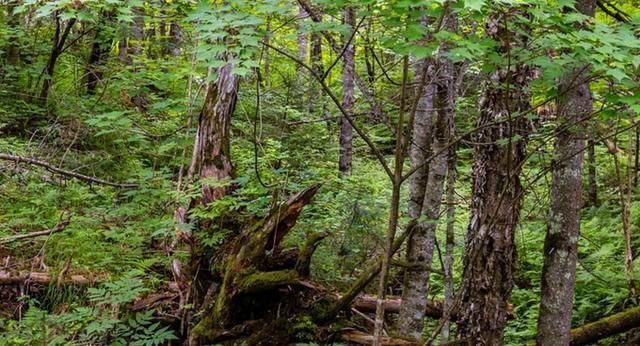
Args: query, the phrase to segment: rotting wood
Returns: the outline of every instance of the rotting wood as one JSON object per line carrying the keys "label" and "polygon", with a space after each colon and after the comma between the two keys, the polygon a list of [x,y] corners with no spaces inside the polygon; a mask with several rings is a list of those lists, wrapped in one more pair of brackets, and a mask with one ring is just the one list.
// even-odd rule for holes
{"label": "rotting wood", "polygon": [[[47,285],[58,279],[49,273],[43,272],[33,272],[23,271],[15,273],[4,271],[0,271],[0,285],[15,285],[27,283],[35,283],[45,285]],[[98,281],[96,277],[88,277],[84,275],[76,274],[74,275],[67,275],[62,278],[64,284],[69,284],[83,286],[95,284]]]}
{"label": "rotting wood", "polygon": [[640,307],[635,307],[603,318],[599,320],[589,323],[571,330],[571,345],[583,345],[595,343],[597,341],[617,334],[625,332],[633,328],[640,327]]}
{"label": "rotting wood", "polygon": [[[373,345],[374,336],[360,331],[354,330],[349,330],[341,333],[340,335],[341,339],[348,342],[357,344],[362,345]],[[417,342],[397,338],[387,337],[380,337],[380,345],[385,346],[416,346],[421,345]]]}

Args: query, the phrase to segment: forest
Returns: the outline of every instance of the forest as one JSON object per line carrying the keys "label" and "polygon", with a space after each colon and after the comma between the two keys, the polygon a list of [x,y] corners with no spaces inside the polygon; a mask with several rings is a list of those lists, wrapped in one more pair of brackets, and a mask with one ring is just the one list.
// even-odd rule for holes
{"label": "forest", "polygon": [[0,345],[550,345],[640,345],[640,237],[640,0],[0,0]]}

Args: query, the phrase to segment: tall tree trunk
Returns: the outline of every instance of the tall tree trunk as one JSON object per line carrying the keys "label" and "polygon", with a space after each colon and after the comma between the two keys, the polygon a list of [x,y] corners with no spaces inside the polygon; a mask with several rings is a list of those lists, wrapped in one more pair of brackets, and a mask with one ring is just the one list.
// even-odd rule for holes
{"label": "tall tree trunk", "polygon": [[[343,69],[342,106],[347,113],[352,115],[355,102],[354,90],[355,58],[355,39],[349,44],[348,43],[351,37],[351,32],[345,36],[345,44],[348,44],[343,55]],[[339,138],[340,146],[339,171],[341,175],[350,175],[352,168],[352,150],[353,130],[351,124],[345,119],[341,117],[340,124],[340,133]],[[344,20],[345,24],[350,26],[351,30],[355,30],[355,8],[349,7],[344,10]]]}
{"label": "tall tree trunk", "polygon": [[[421,202],[421,210],[418,214],[428,219],[418,223],[407,243],[407,262],[416,265],[406,269],[403,288],[402,302],[399,319],[399,331],[404,335],[419,339],[422,334],[424,314],[427,301],[432,262],[435,244],[437,221],[440,215],[440,207],[442,198],[447,167],[448,152],[446,148],[449,143],[449,130],[454,114],[453,109],[455,97],[453,70],[453,65],[446,57],[446,47],[442,48],[441,56],[437,59],[435,70],[439,72],[435,76],[429,75],[431,92],[435,92],[435,111],[436,117],[432,131],[433,143],[426,142],[426,147],[419,150],[427,150],[426,154],[437,154],[424,169],[427,175]],[[450,13],[444,16],[444,26],[448,30],[455,30],[454,19]],[[422,161],[415,163],[424,164],[424,156]],[[431,108],[428,112],[434,112]]]}
{"label": "tall tree trunk", "polygon": [[[302,6],[299,6],[299,13],[300,21],[299,32],[297,36],[298,52],[298,59],[301,61],[306,63],[307,59],[308,36],[307,33],[303,32],[301,29],[306,19],[309,15]],[[297,66],[298,69],[301,69],[301,66]]]}
{"label": "tall tree trunk", "polygon": [[[456,170],[457,158],[455,146],[452,146],[449,150],[447,174],[447,193],[446,197],[447,209],[447,218],[444,269],[444,286],[443,317],[444,320],[441,332],[441,342],[445,343],[449,341],[450,329],[449,315],[452,309],[454,297],[453,270],[455,239],[454,226],[455,228],[455,194]],[[453,135],[455,127],[451,125],[450,143],[454,137]]]}
{"label": "tall tree trunk", "polygon": [[127,50],[128,60],[131,61],[131,55],[135,56],[139,56],[143,50],[142,45],[144,41],[144,11],[141,7],[137,7],[132,10],[135,15],[133,19],[133,22],[130,28],[130,33],[127,44]]}
{"label": "tall tree trunk", "polygon": [[110,13],[103,14],[104,18],[97,27],[89,57],[86,72],[86,86],[88,94],[94,94],[98,84],[101,81],[103,73],[102,69],[106,63],[110,49],[111,49],[112,37],[110,33],[105,32],[106,25],[111,24],[112,14]]}
{"label": "tall tree trunk", "polygon": [[[508,69],[499,69],[489,75],[480,102],[480,117],[478,123],[479,130],[475,141],[480,144],[475,146],[474,157],[471,214],[467,232],[460,305],[461,309],[457,333],[459,339],[479,345],[500,345],[507,319],[507,307],[513,285],[513,274],[516,257],[514,242],[515,229],[519,220],[523,191],[519,176],[525,157],[525,149],[529,130],[526,119],[521,113],[530,109],[529,85],[533,74],[531,68],[524,64],[518,64]],[[520,10],[510,9],[506,13],[492,16],[487,24],[487,33],[499,42],[498,52],[507,55],[512,46],[521,46],[525,38],[514,33],[515,22],[507,28],[505,23],[520,14]]]}
{"label": "tall tree trunk", "polygon": [[406,144],[406,138],[403,137],[404,129],[404,117],[408,72],[408,56],[403,57],[403,76],[400,106],[396,131],[395,160],[392,181],[392,193],[390,205],[389,218],[384,247],[384,252],[380,268],[379,284],[377,294],[376,314],[374,325],[374,335],[373,346],[381,346],[381,338],[384,325],[384,301],[386,293],[390,262],[394,252],[394,241],[399,215],[400,192],[402,183],[402,173],[404,164]]}
{"label": "tall tree trunk", "polygon": [[[559,94],[564,96],[558,100],[558,118],[563,129],[557,135],[554,151],[553,174],[551,190],[551,202],[548,225],[544,246],[544,261],[541,284],[541,299],[538,323],[537,345],[569,345],[571,338],[570,334],[575,282],[578,240],[580,231],[580,217],[581,203],[575,203],[582,200],[582,184],[584,140],[584,126],[580,125],[583,118],[589,116],[592,110],[592,99],[587,78],[589,70],[580,65],[563,77],[559,86]],[[582,0],[577,3],[577,9],[585,15],[593,16],[595,5],[594,0]]]}
{"label": "tall tree trunk", "polygon": [[593,128],[589,133],[589,137],[587,142],[588,152],[588,206],[598,206],[597,185],[596,167],[595,146],[595,142],[593,132]]}
{"label": "tall tree trunk", "polygon": [[[426,188],[429,174],[429,165],[424,165],[424,161],[431,153],[432,130],[434,119],[434,102],[436,89],[432,74],[435,70],[433,60],[425,58],[417,64],[415,73],[419,84],[427,83],[423,89],[418,101],[418,105],[414,117],[414,124],[409,152],[411,168],[419,167],[416,172],[411,175],[409,182],[408,216],[416,221],[422,214]],[[404,277],[402,301],[398,323],[399,332],[404,335],[414,335],[422,330],[422,316],[424,309],[420,310],[423,300],[426,302],[427,282],[420,278],[421,272],[414,270],[407,270]],[[410,224],[406,227],[415,227],[407,242],[407,262],[417,262],[419,257],[426,262],[425,254],[426,250],[425,223],[417,223],[414,225]],[[422,76],[431,80],[423,82]],[[433,241],[430,248],[433,249]],[[430,259],[427,264],[431,263]]]}
{"label": "tall tree trunk", "polygon": [[62,22],[58,12],[54,13],[56,26],[53,41],[53,42],[49,57],[44,70],[44,79],[41,91],[39,96],[42,103],[47,103],[51,86],[53,82],[53,78],[57,61],[63,50],[65,43],[70,32],[76,21],[76,18],[72,18],[67,21],[66,25]]}

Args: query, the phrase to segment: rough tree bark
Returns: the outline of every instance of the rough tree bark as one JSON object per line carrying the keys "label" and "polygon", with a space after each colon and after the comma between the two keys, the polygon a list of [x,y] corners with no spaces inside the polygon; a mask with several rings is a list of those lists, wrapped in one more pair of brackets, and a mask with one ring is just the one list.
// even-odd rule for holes
{"label": "rough tree bark", "polygon": [[[538,332],[536,341],[538,345],[569,345],[574,293],[578,242],[580,227],[580,217],[581,203],[575,203],[582,200],[582,181],[584,141],[584,127],[580,125],[582,119],[592,112],[592,97],[589,89],[588,70],[583,66],[578,66],[566,74],[559,83],[559,94],[563,95],[558,101],[558,118],[561,122],[562,131],[558,133],[554,150],[553,174],[550,194],[551,202],[548,225],[544,246],[544,263],[542,273],[540,311],[538,321]],[[576,8],[585,15],[594,16],[595,0],[582,0],[577,2]]]}
{"label": "rough tree bark", "polygon": [[233,66],[230,62],[218,69],[217,80],[208,87],[202,111],[200,113],[192,162],[189,171],[189,176],[199,175],[200,179],[214,179],[215,184],[205,182],[202,186],[202,191],[199,203],[206,205],[227,195],[232,189],[231,179],[235,176],[230,154],[230,132],[231,118],[236,106],[240,76],[233,72]]}
{"label": "rough tree bark", "polygon": [[[348,45],[352,33],[348,33],[345,37],[345,44],[348,44],[343,54],[343,68],[342,103],[342,108],[352,116],[355,102],[354,89],[355,59],[355,39]],[[340,118],[340,131],[339,140],[340,144],[339,171],[341,175],[351,175],[352,167],[352,152],[353,130],[351,125],[345,118]],[[349,7],[344,10],[344,23],[350,26],[351,30],[355,30],[355,7]]]}
{"label": "rough tree bark", "polygon": [[[488,76],[484,93],[480,101],[480,117],[478,123],[479,130],[475,139],[474,157],[471,214],[467,232],[460,305],[461,310],[457,333],[460,340],[478,345],[499,345],[507,322],[507,304],[512,292],[515,261],[514,233],[519,220],[523,191],[519,176],[525,157],[525,149],[529,130],[525,117],[511,118],[530,109],[530,98],[529,85],[533,75],[531,68],[525,64],[517,64],[509,69],[499,69]],[[525,38],[512,31],[517,24],[513,23],[507,29],[506,22],[521,14],[519,10],[512,8],[503,13],[490,17],[486,26],[487,33],[498,42],[498,52],[504,56],[514,47],[523,47]]]}

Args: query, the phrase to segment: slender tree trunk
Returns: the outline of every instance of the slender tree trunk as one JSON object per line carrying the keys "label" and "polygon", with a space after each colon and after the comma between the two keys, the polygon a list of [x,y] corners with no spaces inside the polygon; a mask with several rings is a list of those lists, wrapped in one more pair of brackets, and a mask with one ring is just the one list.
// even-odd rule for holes
{"label": "slender tree trunk", "polygon": [[587,143],[588,151],[588,206],[598,206],[597,185],[596,167],[595,146],[595,142],[593,132],[591,129]]}
{"label": "slender tree trunk", "polygon": [[396,230],[398,223],[399,211],[400,191],[402,183],[402,176],[405,154],[405,138],[403,138],[404,128],[404,111],[408,73],[408,57],[405,56],[403,60],[403,79],[401,93],[401,99],[397,126],[396,131],[395,163],[392,180],[392,195],[391,199],[388,225],[384,248],[384,252],[381,265],[377,295],[376,316],[374,326],[374,335],[373,346],[381,346],[381,338],[384,325],[384,302],[388,278],[390,262],[394,252],[394,241]]}
{"label": "slender tree trunk", "polygon": [[[425,168],[427,175],[425,189],[422,193],[423,197],[422,206],[420,214],[428,220],[419,221],[407,245],[407,263],[418,265],[406,269],[403,288],[402,302],[399,319],[399,330],[401,334],[419,339],[422,334],[425,306],[426,308],[430,276],[435,243],[437,224],[440,214],[440,208],[447,168],[448,151],[446,150],[449,140],[449,128],[454,115],[453,108],[455,96],[453,72],[453,65],[446,57],[446,47],[444,47],[436,63],[437,75],[429,75],[430,83],[438,85],[431,88],[435,91],[435,101],[436,117],[432,131],[433,142],[430,146],[427,140],[427,155],[438,153]],[[446,14],[444,18],[444,26],[449,30],[455,30],[454,22],[451,14]],[[422,159],[419,164],[425,163]]]}
{"label": "slender tree trunk", "polygon": [[9,0],[7,5],[7,25],[10,31],[9,34],[9,39],[7,43],[5,59],[7,65],[14,66],[18,64],[20,58],[19,53],[19,44],[18,37],[17,33],[19,29],[19,16],[15,13],[15,9],[19,2],[18,0]]}
{"label": "slender tree trunk", "polygon": [[110,24],[111,22],[112,14],[108,13],[103,14],[104,18],[96,29],[95,35],[89,57],[86,72],[86,86],[88,94],[94,94],[98,84],[101,81],[103,73],[102,69],[107,61],[108,55],[111,48],[112,38],[110,34],[105,33],[105,25]]}
{"label": "slender tree trunk", "polygon": [[[355,38],[345,50],[343,57],[343,69],[342,106],[346,112],[352,115],[355,102],[354,89],[355,59]],[[341,175],[350,175],[352,168],[352,151],[353,129],[349,122],[345,119],[341,117],[340,124],[340,133],[339,138],[340,146],[339,171]],[[351,26],[351,30],[355,30],[355,8],[349,7],[344,10],[344,20],[345,24]],[[351,37],[351,32],[345,36],[345,45]]]}
{"label": "slender tree trunk", "polygon": [[[513,275],[516,259],[514,243],[515,228],[518,223],[523,196],[523,190],[519,177],[525,157],[525,148],[529,131],[526,118],[520,114],[530,109],[530,98],[529,85],[533,75],[531,67],[519,63],[509,69],[499,69],[489,75],[480,104],[480,118],[477,126],[482,129],[477,133],[474,157],[471,214],[467,234],[460,305],[461,309],[457,333],[460,340],[478,345],[500,345],[507,318],[507,308],[513,285]],[[514,8],[504,13],[490,18],[487,26],[489,35],[501,43],[498,53],[509,54],[510,47],[523,45],[524,35],[514,35],[513,28],[518,24],[512,23],[508,29],[505,23],[522,13]]]}
{"label": "slender tree trunk", "polygon": [[47,103],[51,86],[53,82],[53,78],[57,61],[62,52],[68,36],[77,19],[72,18],[67,21],[66,25],[63,24],[57,12],[54,14],[56,25],[52,47],[44,72],[44,79],[40,95],[40,102]]}
{"label": "slender tree trunk", "polygon": [[[135,16],[133,22],[130,28],[130,33],[127,46],[127,55],[139,56],[143,50],[142,45],[144,41],[144,10],[138,7],[133,10]],[[127,59],[131,60],[131,56]]]}
{"label": "slender tree trunk", "polygon": [[[544,263],[542,272],[540,314],[539,312],[537,341],[537,345],[569,345],[571,337],[570,333],[576,270],[578,240],[580,231],[580,216],[581,204],[575,201],[582,201],[582,184],[584,140],[584,126],[580,125],[583,118],[591,113],[593,104],[588,79],[588,68],[578,67],[562,78],[559,87],[559,93],[564,96],[558,101],[558,118],[563,129],[557,136],[554,151],[553,174],[551,190],[551,205],[549,213],[549,221],[544,246]],[[592,17],[595,7],[595,0],[581,0],[576,7],[584,14]]]}
{"label": "slender tree trunk", "polygon": [[[449,341],[450,327],[449,315],[452,309],[454,296],[453,271],[453,258],[455,243],[455,235],[454,231],[455,223],[455,189],[457,157],[454,145],[449,150],[447,176],[447,193],[446,197],[447,209],[446,243],[445,248],[444,271],[444,289],[443,312],[443,317],[444,321],[441,333],[441,342],[445,343]],[[454,126],[450,126],[451,133],[454,133]],[[455,137],[451,134],[448,138],[452,139]]]}
{"label": "slender tree trunk", "polygon": [[171,22],[169,30],[169,50],[171,55],[175,57],[180,56],[183,37],[182,36],[182,29],[180,25],[176,22]]}
{"label": "slender tree trunk", "polygon": [[[298,56],[299,60],[306,63],[307,61],[308,37],[308,35],[304,32],[302,32],[301,28],[309,15],[302,6],[299,6],[299,17],[301,18],[300,22],[301,24],[299,28],[300,32],[299,32],[297,37],[298,51]],[[296,68],[301,69],[301,67],[299,66]]]}

